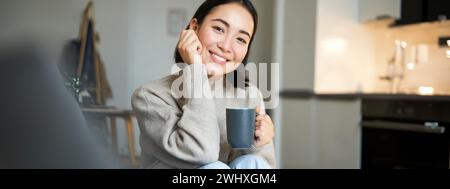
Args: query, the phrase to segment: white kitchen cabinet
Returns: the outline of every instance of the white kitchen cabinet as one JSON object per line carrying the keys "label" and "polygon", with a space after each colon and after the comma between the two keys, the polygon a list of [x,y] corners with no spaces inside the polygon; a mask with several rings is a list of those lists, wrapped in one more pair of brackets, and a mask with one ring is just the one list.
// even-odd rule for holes
{"label": "white kitchen cabinet", "polygon": [[282,100],[281,125],[281,163],[280,168],[306,169],[310,169],[314,168],[314,162],[312,158],[313,149],[311,145],[313,138],[311,134],[311,125],[312,121],[311,119],[312,101],[308,99],[288,99],[286,100]]}
{"label": "white kitchen cabinet", "polygon": [[359,124],[360,118],[360,100],[355,99],[353,100],[328,99],[314,98],[288,99],[282,99],[282,122],[281,155],[282,168],[319,169],[354,169],[360,167],[360,154],[361,132]]}
{"label": "white kitchen cabinet", "polygon": [[378,18],[376,17],[385,16],[390,16],[396,18],[400,18],[401,8],[401,0],[359,0],[359,21],[366,21],[375,20]]}
{"label": "white kitchen cabinet", "polygon": [[314,134],[315,138],[314,149],[315,168],[336,169],[354,169],[360,167],[360,156],[361,130],[359,125],[360,119],[360,100],[324,100],[318,99],[314,101],[313,107],[315,107],[312,126],[314,127]]}

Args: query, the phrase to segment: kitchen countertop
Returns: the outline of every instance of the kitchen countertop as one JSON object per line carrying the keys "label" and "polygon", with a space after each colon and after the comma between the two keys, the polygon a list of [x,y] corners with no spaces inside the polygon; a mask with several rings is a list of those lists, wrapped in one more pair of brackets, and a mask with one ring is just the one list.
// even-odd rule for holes
{"label": "kitchen countertop", "polygon": [[316,93],[310,90],[285,90],[280,93],[281,98],[286,99],[306,99],[313,98],[335,100],[346,100],[369,99],[383,99],[390,100],[394,99],[405,100],[422,100],[445,101],[450,101],[450,95],[429,95],[407,94],[399,94],[377,93]]}

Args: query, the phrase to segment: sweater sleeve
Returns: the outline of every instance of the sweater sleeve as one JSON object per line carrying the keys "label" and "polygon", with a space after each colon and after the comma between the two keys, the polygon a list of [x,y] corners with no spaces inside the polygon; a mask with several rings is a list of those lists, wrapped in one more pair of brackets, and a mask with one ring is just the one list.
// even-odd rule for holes
{"label": "sweater sleeve", "polygon": [[[143,149],[143,151],[148,151],[155,157],[166,164],[178,168],[195,168],[202,165],[213,162],[218,160],[220,144],[220,133],[213,100],[203,95],[197,96],[195,95],[189,98],[184,98],[184,104],[181,105],[181,112],[179,107],[167,103],[157,90],[153,90],[146,88],[139,88],[134,93],[132,102],[133,108],[137,114],[137,117],[141,131],[141,137],[145,139],[140,141],[144,148],[148,147],[149,149]],[[195,82],[192,76],[194,70],[189,67],[183,69],[182,75],[185,92],[193,92],[186,89],[186,86],[195,88],[199,87],[205,91],[209,90],[209,83],[206,74],[202,74],[201,83]],[[143,144],[147,142],[151,143],[147,145]]]}

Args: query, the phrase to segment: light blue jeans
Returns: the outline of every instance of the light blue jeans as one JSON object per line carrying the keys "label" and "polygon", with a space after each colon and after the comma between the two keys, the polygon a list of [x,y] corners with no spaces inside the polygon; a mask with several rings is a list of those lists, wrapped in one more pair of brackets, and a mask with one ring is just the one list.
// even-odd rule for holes
{"label": "light blue jeans", "polygon": [[200,169],[271,169],[271,167],[270,167],[265,159],[259,156],[249,154],[251,155],[246,155],[240,156],[229,163],[228,165],[222,162],[218,161],[205,165],[199,168]]}

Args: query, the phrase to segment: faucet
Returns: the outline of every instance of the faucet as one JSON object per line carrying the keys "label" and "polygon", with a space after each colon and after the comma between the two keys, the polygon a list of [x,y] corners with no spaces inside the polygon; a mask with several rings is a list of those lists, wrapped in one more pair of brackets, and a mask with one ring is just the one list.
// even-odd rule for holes
{"label": "faucet", "polygon": [[388,65],[387,67],[387,71],[386,75],[382,76],[379,77],[380,80],[384,80],[389,82],[390,86],[389,92],[394,94],[398,92],[402,81],[404,77],[404,67],[405,53],[404,53],[406,46],[407,48],[407,44],[405,41],[395,40],[395,47],[393,56],[387,61]]}

